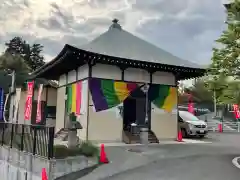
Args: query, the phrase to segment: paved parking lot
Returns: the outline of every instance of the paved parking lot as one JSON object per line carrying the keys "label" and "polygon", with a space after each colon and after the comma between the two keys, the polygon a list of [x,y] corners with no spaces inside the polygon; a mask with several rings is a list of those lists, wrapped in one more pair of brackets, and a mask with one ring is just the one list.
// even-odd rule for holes
{"label": "paved parking lot", "polygon": [[96,169],[91,173],[81,178],[81,180],[96,180],[101,179],[118,180],[129,180],[133,179],[144,180],[157,180],[161,179],[166,180],[211,180],[237,180],[240,176],[240,169],[237,169],[232,163],[232,159],[237,156],[240,156],[240,143],[239,143],[240,134],[224,133],[220,134],[216,133],[210,133],[207,139],[203,140],[212,143],[186,144],[177,143],[173,144],[168,144],[152,145],[147,147],[139,146],[129,146],[107,147],[106,151],[111,163]]}

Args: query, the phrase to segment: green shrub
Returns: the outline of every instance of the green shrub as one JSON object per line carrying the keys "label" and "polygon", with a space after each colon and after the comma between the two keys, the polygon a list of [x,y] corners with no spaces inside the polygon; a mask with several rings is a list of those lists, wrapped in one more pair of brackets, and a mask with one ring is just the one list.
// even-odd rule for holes
{"label": "green shrub", "polygon": [[57,159],[62,159],[71,156],[78,156],[82,155],[88,157],[93,157],[98,155],[99,154],[99,150],[96,146],[89,142],[82,142],[82,143],[76,146],[77,147],[68,148],[67,146],[63,145],[55,145],[54,148],[54,157]]}
{"label": "green shrub", "polygon": [[77,156],[82,155],[81,149],[77,146],[73,148],[68,148],[68,156]]}
{"label": "green shrub", "polygon": [[82,142],[79,146],[80,149],[82,154],[83,155],[87,157],[91,157],[96,156],[99,154],[99,151],[98,147],[97,147],[90,142]]}
{"label": "green shrub", "polygon": [[55,145],[54,148],[54,157],[58,159],[62,158],[66,158],[67,157],[69,153],[68,152],[68,148],[64,145]]}

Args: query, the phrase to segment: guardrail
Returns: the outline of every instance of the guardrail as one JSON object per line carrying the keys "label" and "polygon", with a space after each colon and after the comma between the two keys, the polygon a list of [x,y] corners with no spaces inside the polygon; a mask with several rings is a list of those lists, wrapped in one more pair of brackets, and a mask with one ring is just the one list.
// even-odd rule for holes
{"label": "guardrail", "polygon": [[14,148],[19,150],[23,152],[31,153],[34,155],[42,156],[44,157],[48,157],[49,159],[53,158],[54,133],[54,127],[48,127],[41,125],[32,125],[20,124],[4,123],[0,123],[0,146],[6,146],[10,148]]}
{"label": "guardrail", "polygon": [[218,131],[218,128],[219,124],[222,124],[222,128],[223,132],[240,132],[240,122],[233,122],[229,121],[219,122],[218,121],[214,122],[210,121],[212,122],[207,122],[208,128],[209,131],[213,131],[214,132]]}

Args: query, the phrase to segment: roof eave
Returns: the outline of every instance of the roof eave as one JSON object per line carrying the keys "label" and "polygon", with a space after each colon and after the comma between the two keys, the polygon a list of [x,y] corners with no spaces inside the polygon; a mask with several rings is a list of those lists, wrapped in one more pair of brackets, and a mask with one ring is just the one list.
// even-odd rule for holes
{"label": "roof eave", "polygon": [[31,75],[32,78],[36,78],[36,77],[52,67],[57,64],[61,62],[62,57],[65,55],[68,49],[69,45],[67,44],[65,44],[65,45],[61,51],[54,59],[40,67],[40,68],[34,71]]}

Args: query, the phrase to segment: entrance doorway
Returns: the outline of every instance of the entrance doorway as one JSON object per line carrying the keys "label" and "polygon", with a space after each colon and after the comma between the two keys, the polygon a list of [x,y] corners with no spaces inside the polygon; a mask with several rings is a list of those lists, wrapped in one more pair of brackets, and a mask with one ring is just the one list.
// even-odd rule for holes
{"label": "entrance doorway", "polygon": [[142,90],[138,89],[131,93],[131,94],[123,103],[123,130],[126,131],[131,131],[131,124],[134,123],[138,126],[142,126],[140,127],[147,126],[146,122],[145,124],[146,110],[146,96],[144,92]]}

